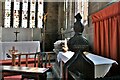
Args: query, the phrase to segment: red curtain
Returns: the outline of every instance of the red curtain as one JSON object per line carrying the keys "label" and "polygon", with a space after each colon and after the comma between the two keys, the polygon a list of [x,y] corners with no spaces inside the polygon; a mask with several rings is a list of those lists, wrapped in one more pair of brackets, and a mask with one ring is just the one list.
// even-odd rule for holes
{"label": "red curtain", "polygon": [[92,20],[94,27],[94,52],[99,55],[107,57],[115,60],[119,62],[120,62],[120,2],[115,2],[117,3],[114,3],[100,11],[92,15]]}

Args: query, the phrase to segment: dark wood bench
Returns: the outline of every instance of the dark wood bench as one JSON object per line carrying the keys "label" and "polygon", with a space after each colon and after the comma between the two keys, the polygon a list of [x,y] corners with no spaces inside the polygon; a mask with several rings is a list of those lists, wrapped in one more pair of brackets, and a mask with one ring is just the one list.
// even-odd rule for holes
{"label": "dark wood bench", "polygon": [[[39,80],[41,79],[46,80],[47,76],[46,72],[50,69],[48,68],[44,68],[30,67],[26,67],[12,66],[1,66],[2,70],[2,76],[3,80],[5,75],[6,77],[6,74],[3,74],[6,72],[12,74],[23,75],[27,75],[25,76],[29,77],[27,76],[32,77],[32,79]],[[24,79],[24,76],[21,78]]]}
{"label": "dark wood bench", "polygon": [[[26,67],[24,66],[29,67],[34,67],[39,68],[37,67],[42,68],[49,68],[49,72],[51,69],[52,65],[50,63],[50,59],[51,55],[50,54],[54,53],[52,52],[38,52],[36,53],[31,53],[27,54],[29,53],[19,54],[12,54],[12,59],[6,60],[1,60],[0,64],[2,64],[2,66],[9,65],[10,66],[14,66],[12,67],[16,66],[21,67]],[[11,74],[10,72],[10,75],[8,71],[3,73],[6,73],[4,74],[9,76],[7,77],[11,76],[15,76],[16,78],[16,74]],[[27,76],[30,76],[25,74],[21,76],[23,77],[21,78],[32,78]],[[35,55],[34,58],[28,58],[28,55]],[[21,58],[21,56],[22,56],[24,55],[27,57],[25,58]],[[19,76],[19,79],[21,75],[18,74],[17,76]],[[15,58],[18,57],[18,59]]]}

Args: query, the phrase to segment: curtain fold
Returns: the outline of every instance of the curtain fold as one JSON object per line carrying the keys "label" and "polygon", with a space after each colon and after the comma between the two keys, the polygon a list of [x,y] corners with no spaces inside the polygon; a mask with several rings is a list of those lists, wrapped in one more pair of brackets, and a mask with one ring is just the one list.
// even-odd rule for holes
{"label": "curtain fold", "polygon": [[92,20],[94,27],[94,52],[99,55],[103,56],[116,60],[118,62],[120,62],[120,2],[116,2],[102,10],[92,15]]}

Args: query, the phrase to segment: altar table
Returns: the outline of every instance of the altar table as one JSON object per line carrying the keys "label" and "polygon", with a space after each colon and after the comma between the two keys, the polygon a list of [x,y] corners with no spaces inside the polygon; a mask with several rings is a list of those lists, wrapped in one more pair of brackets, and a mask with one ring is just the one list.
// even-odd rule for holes
{"label": "altar table", "polygon": [[9,50],[11,50],[13,46],[14,46],[17,51],[18,49],[18,52],[23,53],[31,53],[40,52],[40,42],[38,41],[22,41],[20,42],[0,42],[0,48],[1,46],[0,53],[1,57],[2,55],[2,59],[0,60],[4,60],[9,59],[6,54],[9,54]]}

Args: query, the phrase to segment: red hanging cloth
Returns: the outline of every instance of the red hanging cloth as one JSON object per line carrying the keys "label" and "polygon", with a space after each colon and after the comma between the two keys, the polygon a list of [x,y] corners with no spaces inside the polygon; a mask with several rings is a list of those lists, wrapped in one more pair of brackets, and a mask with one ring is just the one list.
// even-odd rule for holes
{"label": "red hanging cloth", "polygon": [[120,62],[120,2],[115,2],[117,3],[114,3],[100,11],[92,15],[92,22],[94,26],[94,52],[99,55],[107,57],[115,60],[119,62]]}

